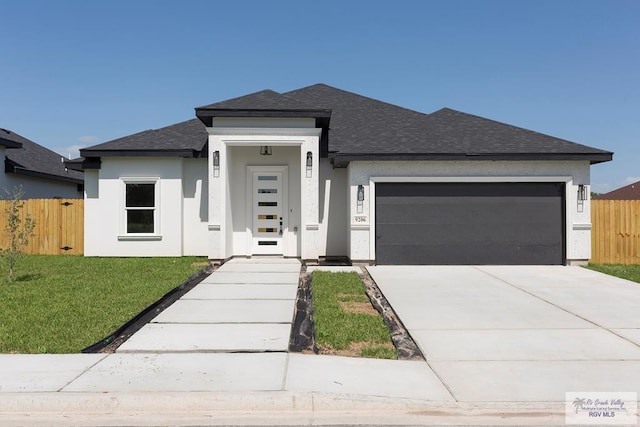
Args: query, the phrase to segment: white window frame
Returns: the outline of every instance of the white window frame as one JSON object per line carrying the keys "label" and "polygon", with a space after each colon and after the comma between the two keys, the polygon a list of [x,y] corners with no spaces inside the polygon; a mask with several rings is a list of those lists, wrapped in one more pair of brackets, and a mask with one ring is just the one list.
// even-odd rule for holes
{"label": "white window frame", "polygon": [[[121,215],[120,228],[120,232],[117,239],[123,241],[161,240],[160,219],[160,177],[120,177],[121,186],[120,209]],[[154,184],[154,205],[152,208],[146,207],[140,209],[152,209],[154,214],[154,233],[127,233],[127,213],[128,209],[126,205],[126,192],[127,184]]]}

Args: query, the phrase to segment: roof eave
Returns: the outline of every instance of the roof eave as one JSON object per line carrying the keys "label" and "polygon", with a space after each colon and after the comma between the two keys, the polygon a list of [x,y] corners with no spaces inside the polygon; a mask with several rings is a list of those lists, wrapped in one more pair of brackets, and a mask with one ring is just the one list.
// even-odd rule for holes
{"label": "roof eave", "polygon": [[207,127],[211,127],[213,122],[213,117],[218,117],[273,118],[311,118],[328,120],[331,116],[331,109],[231,109],[205,108],[201,107],[195,109],[196,115]]}
{"label": "roof eave", "polygon": [[12,173],[28,176],[58,181],[71,183],[78,184],[83,184],[84,180],[82,179],[46,173],[27,169],[17,166],[13,166]]}
{"label": "roof eave", "polygon": [[11,149],[14,148],[22,148],[22,143],[3,138],[0,138],[0,146],[5,146],[3,147]]}
{"label": "roof eave", "polygon": [[613,156],[612,152],[604,152],[600,153],[513,153],[513,154],[501,153],[406,153],[336,153],[331,156],[334,160],[334,165],[343,167],[352,161],[465,161],[497,161],[501,160],[514,161],[588,161],[593,164],[611,161]]}
{"label": "roof eave", "polygon": [[65,166],[69,169],[77,171],[83,172],[88,169],[100,169],[101,165],[101,161],[100,158],[95,158],[91,157],[85,158],[81,157],[75,159],[69,160],[65,160]]}
{"label": "roof eave", "polygon": [[207,155],[206,150],[184,149],[150,149],[146,150],[142,149],[135,150],[127,149],[99,150],[90,150],[84,149],[79,151],[81,156],[87,158],[112,157],[178,157],[191,158],[206,157]]}

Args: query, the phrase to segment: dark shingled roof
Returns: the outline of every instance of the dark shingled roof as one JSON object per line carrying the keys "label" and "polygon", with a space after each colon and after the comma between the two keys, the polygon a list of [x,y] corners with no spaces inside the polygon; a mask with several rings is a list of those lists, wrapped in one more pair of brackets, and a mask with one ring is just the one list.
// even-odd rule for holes
{"label": "dark shingled roof", "polygon": [[331,115],[331,110],[328,108],[320,108],[295,99],[284,94],[280,94],[271,90],[266,90],[197,108],[196,109],[196,116],[207,126],[212,126],[212,121],[213,117],[275,117],[316,118],[316,127],[325,128],[328,126],[328,120]]}
{"label": "dark shingled roof", "polygon": [[352,160],[364,158],[445,159],[535,159],[539,157],[548,158],[582,158],[596,162],[611,160],[612,153],[578,144],[562,139],[446,108],[427,114],[414,111],[321,84],[285,93],[285,95],[324,108],[332,108],[329,136],[329,150],[337,152],[337,156]]}
{"label": "dark shingled roof", "polygon": [[198,110],[215,109],[220,110],[284,110],[313,109],[317,107],[308,105],[271,90],[267,89],[262,91],[223,101],[195,108]]}
{"label": "dark shingled roof", "polygon": [[612,153],[532,131],[446,108],[427,114],[411,110],[322,84],[311,86],[283,93],[268,90],[196,108],[196,114],[201,121],[193,120],[157,130],[147,131],[81,150],[82,156],[123,155],[130,153],[140,155],[163,152],[170,155],[187,148],[195,152],[204,148],[207,139],[204,124],[210,125],[213,117],[315,117],[317,126],[326,130],[322,140],[328,141],[328,153],[339,166],[354,160],[415,159],[432,160],[583,160],[595,163],[611,160]]}
{"label": "dark shingled roof", "polygon": [[100,144],[80,150],[81,156],[86,157],[99,157],[105,155],[114,155],[113,151],[118,155],[124,156],[129,155],[143,155],[148,152],[163,153],[170,155],[193,157],[197,156],[204,148],[208,140],[208,135],[205,127],[197,118],[154,130],[148,130]]}
{"label": "dark shingled roof", "polygon": [[4,142],[0,142],[7,147],[5,154],[5,172],[28,175],[42,178],[74,183],[81,184],[83,181],[83,173],[78,171],[65,169],[62,156],[16,133],[3,129],[0,132],[0,137],[5,141],[9,140],[19,145],[19,148],[9,148],[10,146]]}
{"label": "dark shingled roof", "polygon": [[18,148],[22,147],[22,145],[18,138],[23,138],[18,135],[6,129],[0,128],[0,145],[1,145],[7,148]]}
{"label": "dark shingled roof", "polygon": [[593,198],[600,200],[640,200],[640,180],[624,187],[622,187],[607,193],[598,195]]}

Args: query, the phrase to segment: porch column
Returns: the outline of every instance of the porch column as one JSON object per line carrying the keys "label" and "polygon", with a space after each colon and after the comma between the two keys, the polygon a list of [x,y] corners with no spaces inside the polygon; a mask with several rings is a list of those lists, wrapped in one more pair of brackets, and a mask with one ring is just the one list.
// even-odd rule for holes
{"label": "porch column", "polygon": [[214,135],[214,128],[207,128],[209,135],[208,156],[208,236],[209,258],[219,260],[227,258],[226,249],[226,209],[227,167],[227,152],[226,145],[219,135]]}
{"label": "porch column", "polygon": [[321,130],[317,129],[318,136],[309,136],[305,138],[300,150],[301,172],[301,186],[302,218],[301,255],[302,260],[318,261],[319,256],[319,162],[319,138]]}

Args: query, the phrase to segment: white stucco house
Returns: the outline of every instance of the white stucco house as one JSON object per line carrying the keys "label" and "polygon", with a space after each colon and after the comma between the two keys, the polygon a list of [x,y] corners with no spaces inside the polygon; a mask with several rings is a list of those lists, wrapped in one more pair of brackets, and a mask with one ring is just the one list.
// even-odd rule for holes
{"label": "white stucco house", "polygon": [[62,156],[10,130],[0,128],[0,158],[4,161],[3,166],[0,170],[0,198],[7,197],[5,190],[11,192],[14,187],[21,186],[24,192],[24,198],[34,199],[39,198],[82,198],[84,193],[83,188],[83,172],[66,168]]}
{"label": "white stucco house", "polygon": [[82,157],[67,164],[85,172],[85,256],[165,256],[202,255],[214,260],[263,255],[294,257],[313,262],[337,257],[360,263],[397,264],[570,264],[584,262],[590,258],[590,232],[589,185],[591,164],[612,160],[612,153],[446,108],[428,115],[321,84],[282,93],[267,90],[194,109],[196,118],[156,130],[145,131],[81,150]]}

